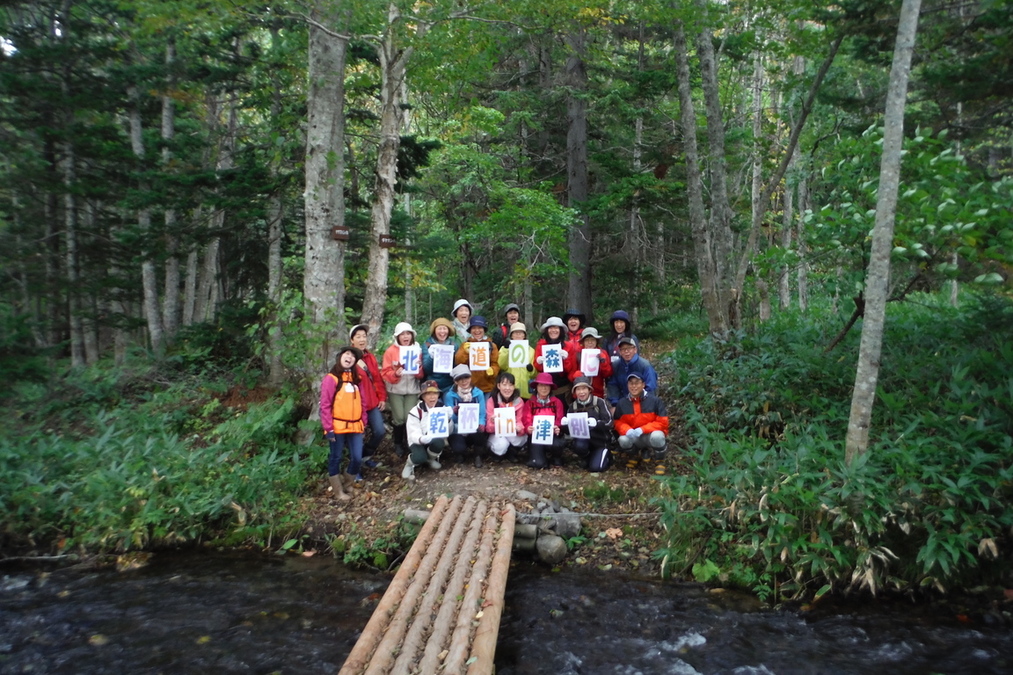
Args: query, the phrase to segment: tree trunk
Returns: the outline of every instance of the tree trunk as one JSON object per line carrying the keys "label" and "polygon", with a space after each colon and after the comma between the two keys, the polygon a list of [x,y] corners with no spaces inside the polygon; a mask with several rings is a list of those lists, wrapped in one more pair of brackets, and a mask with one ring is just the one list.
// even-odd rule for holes
{"label": "tree trunk", "polygon": [[808,275],[807,248],[804,229],[805,225],[804,218],[809,208],[808,180],[803,175],[798,184],[798,209],[799,215],[797,219],[796,248],[798,255],[797,289],[799,310],[804,313],[808,308]]}
{"label": "tree trunk", "polygon": [[[195,246],[192,246],[187,256],[186,275],[184,285],[184,297],[182,317],[182,326],[189,326],[194,323],[197,309],[196,304],[198,268],[198,253]],[[198,207],[195,220],[200,221],[201,208]]]}
{"label": "tree trunk", "polygon": [[[282,187],[279,179],[280,159],[272,162],[271,169],[275,182],[275,190],[270,196],[267,211],[268,241],[268,284],[267,297],[270,308],[269,326],[267,336],[268,345],[267,350],[268,380],[271,387],[278,388],[283,384],[284,372],[281,351],[281,329],[279,315],[282,291],[282,257],[281,253],[282,227],[284,213]],[[276,69],[272,76],[273,91],[271,109],[271,120],[276,122],[281,112],[281,88]],[[279,49],[278,29],[275,25],[271,30],[272,40],[272,48]]]}
{"label": "tree trunk", "polygon": [[865,310],[856,376],[846,441],[845,457],[848,464],[868,450],[871,415],[876,393],[884,327],[897,199],[900,175],[905,105],[910,67],[916,36],[921,0],[902,0],[894,57],[891,69],[884,118],[884,135],[875,221],[865,288]]}
{"label": "tree trunk", "polygon": [[[89,292],[85,297],[85,310],[82,317],[83,325],[83,345],[86,364],[91,365],[97,363],[100,357],[100,348],[98,338],[98,328],[96,320],[98,313],[98,303],[94,292]],[[85,231],[95,232],[95,214],[94,205],[88,200],[82,210]]]}
{"label": "tree trunk", "polygon": [[[143,258],[141,268],[145,316],[151,347],[156,358],[161,358],[164,354],[164,343],[155,267],[151,250],[151,210],[144,206],[138,212],[138,225],[143,246]],[[139,106],[139,92],[136,87],[130,87],[129,94],[132,104],[129,114],[130,136],[132,149],[137,162],[138,171],[143,171],[143,167],[145,151],[143,142],[141,113]],[[141,180],[138,187],[141,194],[146,193],[151,189],[146,181]]]}
{"label": "tree trunk", "polygon": [[368,345],[375,348],[383,322],[388,289],[389,247],[381,245],[381,239],[390,236],[390,221],[396,196],[395,186],[397,181],[397,159],[402,128],[402,99],[406,66],[412,52],[412,48],[398,49],[396,37],[396,28],[401,16],[397,7],[392,2],[388,8],[388,22],[386,34],[378,49],[382,75],[380,137],[376,163],[374,190],[372,206],[368,269],[361,322],[369,326]]}
{"label": "tree trunk", "polygon": [[344,226],[344,78],[348,38],[320,27],[322,22],[338,25],[335,20],[343,9],[337,4],[320,0],[313,9],[314,22],[309,27],[307,121],[305,164],[305,260],[303,290],[308,315],[315,326],[327,326],[326,330],[311,334],[313,346],[306,355],[305,369],[313,373],[329,369],[345,332],[344,311],[345,291],[344,242],[332,239],[331,228]]}
{"label": "tree trunk", "polygon": [[[85,365],[83,326],[80,311],[80,289],[78,247],[78,207],[76,197],[76,152],[70,133],[67,140],[62,144],[62,176],[64,195],[64,226],[66,279],[68,284],[68,311],[72,367],[80,367]],[[64,0],[62,10],[63,23],[61,27],[63,39],[70,39],[70,0]],[[62,83],[62,92],[64,99],[69,102],[72,94],[70,64],[65,64]],[[68,133],[73,124],[75,115],[71,109],[66,116],[65,122]]]}
{"label": "tree trunk", "polygon": [[[584,210],[589,193],[587,158],[587,104],[583,96],[587,86],[587,75],[584,60],[586,35],[582,29],[576,28],[566,39],[571,52],[565,66],[565,79],[571,92],[567,100],[567,195],[569,208]],[[592,319],[591,274],[591,231],[589,218],[585,212],[579,218],[579,224],[569,232],[569,254],[573,270],[569,276],[567,306],[575,308],[586,315],[590,323]]]}
{"label": "tree trunk", "polygon": [[717,293],[717,279],[709,233],[707,228],[703,198],[703,182],[699,162],[696,128],[696,112],[693,104],[687,44],[684,30],[681,24],[676,27],[674,45],[678,74],[678,89],[680,104],[680,117],[683,135],[683,149],[687,170],[687,189],[690,222],[694,247],[694,254],[704,308],[708,316],[709,329],[712,336],[722,336],[728,331],[727,318],[721,308]]}
{"label": "tree trunk", "polygon": [[[164,291],[162,311],[163,330],[166,344],[172,344],[179,330],[180,302],[180,263],[178,253],[178,236],[176,230],[177,215],[175,208],[167,208],[164,213],[165,231],[165,242],[167,254],[164,273]],[[167,42],[165,60],[168,72],[167,81],[167,90],[162,97],[161,136],[163,141],[162,156],[162,170],[168,172],[172,161],[172,153],[170,146],[175,136],[173,91],[175,86],[173,67],[175,59],[175,43],[171,37]]]}
{"label": "tree trunk", "polygon": [[[762,187],[762,149],[763,94],[764,76],[762,58],[758,50],[754,55],[753,90],[752,112],[753,118],[752,130],[753,134],[752,150],[751,213],[753,221],[763,217],[759,212]],[[769,285],[765,279],[757,277],[757,289],[759,297],[759,318],[762,323],[771,318],[771,309]]]}

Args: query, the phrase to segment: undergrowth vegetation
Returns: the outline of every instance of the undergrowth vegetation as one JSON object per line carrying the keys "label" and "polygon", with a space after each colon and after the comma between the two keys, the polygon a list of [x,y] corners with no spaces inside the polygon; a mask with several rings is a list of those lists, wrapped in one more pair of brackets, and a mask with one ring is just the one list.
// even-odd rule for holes
{"label": "undergrowth vegetation", "polygon": [[738,340],[721,345],[708,339],[679,351],[682,388],[665,394],[682,402],[693,445],[684,452],[692,474],[665,478],[670,495],[661,500],[666,543],[659,555],[666,573],[748,587],[767,600],[818,597],[830,591],[934,588],[942,590],[1009,581],[1013,490],[1013,302],[999,298],[979,298],[957,310],[928,295],[890,306],[869,452],[849,466],[844,463],[844,447],[861,325],[831,352],[823,351],[839,328],[831,320],[785,313]]}
{"label": "undergrowth vegetation", "polygon": [[306,489],[308,476],[319,472],[327,453],[323,445],[306,447],[294,444],[298,415],[294,396],[283,394],[269,396],[254,387],[255,374],[218,372],[213,376],[190,360],[175,369],[140,365],[141,361],[119,369],[106,364],[44,381],[19,383],[6,401],[0,447],[0,539],[5,547],[72,552],[110,552],[202,541],[230,544],[251,543],[277,545],[304,525],[297,498]]}

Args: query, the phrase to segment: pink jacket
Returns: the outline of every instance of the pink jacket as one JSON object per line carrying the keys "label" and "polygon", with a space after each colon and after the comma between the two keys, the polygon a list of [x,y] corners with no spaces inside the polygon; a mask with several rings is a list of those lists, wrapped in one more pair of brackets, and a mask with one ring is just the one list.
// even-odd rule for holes
{"label": "pink jacket", "polygon": [[[518,395],[511,404],[515,410],[515,421],[518,431],[518,435],[523,435],[531,425],[531,420],[525,404],[525,400]],[[491,394],[487,399],[486,404],[486,420],[485,431],[491,434],[495,432],[495,415],[493,411],[497,408],[508,407],[499,401],[499,392]]]}

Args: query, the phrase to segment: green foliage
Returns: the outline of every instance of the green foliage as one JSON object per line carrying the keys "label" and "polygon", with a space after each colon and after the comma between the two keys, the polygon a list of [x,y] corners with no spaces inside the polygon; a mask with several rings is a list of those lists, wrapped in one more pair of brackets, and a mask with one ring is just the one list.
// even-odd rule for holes
{"label": "green foliage", "polygon": [[[8,303],[0,302],[0,381],[11,383],[23,380],[38,381],[46,376],[46,363],[42,351],[32,346],[34,341],[27,316],[17,314]],[[0,393],[0,397],[6,397],[10,392],[5,388]]]}
{"label": "green foliage", "polygon": [[332,538],[329,542],[333,554],[346,564],[383,571],[387,571],[392,560],[399,561],[411,546],[418,533],[418,528],[400,521],[390,534],[370,541],[354,530],[347,535]]}
{"label": "green foliage", "polygon": [[849,466],[843,462],[843,441],[850,402],[857,334],[837,347],[844,355],[821,353],[827,327],[787,315],[735,343],[719,345],[707,340],[679,358],[685,365],[686,423],[693,429],[694,445],[686,454],[693,473],[663,479],[671,495],[660,500],[667,541],[660,552],[667,571],[748,587],[765,599],[802,598],[837,590],[860,589],[874,593],[883,589],[948,588],[998,582],[1007,571],[1013,513],[1006,506],[1013,493],[1013,302],[992,296],[975,299],[959,311],[930,296],[918,296],[919,304],[890,304],[870,451]]}
{"label": "green foliage", "polygon": [[252,541],[263,544],[302,525],[291,507],[327,454],[323,447],[307,449],[293,445],[294,400],[281,398],[232,409],[222,404],[216,392],[233,387],[198,387],[189,379],[155,392],[144,390],[127,397],[133,377],[123,377],[117,389],[114,370],[98,378],[94,370],[73,381],[61,382],[55,395],[43,388],[21,390],[17,408],[23,410],[17,429],[0,440],[0,530],[4,544],[91,551],[116,551],[213,539],[232,544]]}
{"label": "green foliage", "polygon": [[637,500],[639,496],[639,492],[633,488],[622,486],[610,486],[604,481],[597,481],[592,484],[588,485],[583,488],[583,496],[591,502],[595,504],[620,504]]}

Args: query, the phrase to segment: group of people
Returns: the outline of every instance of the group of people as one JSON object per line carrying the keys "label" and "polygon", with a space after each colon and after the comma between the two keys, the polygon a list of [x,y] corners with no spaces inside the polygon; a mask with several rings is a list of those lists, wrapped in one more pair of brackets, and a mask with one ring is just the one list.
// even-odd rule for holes
{"label": "group of people", "polygon": [[[431,323],[428,337],[420,344],[415,330],[407,321],[396,324],[392,343],[379,360],[367,349],[368,325],[355,325],[321,386],[320,419],[330,447],[327,472],[336,498],[350,500],[350,489],[364,467],[376,467],[373,456],[386,432],[383,413],[389,410],[396,454],[407,459],[401,477],[414,481],[417,467],[439,469],[445,452],[462,464],[470,456],[477,468],[490,456],[507,461],[524,461],[531,467],[562,466],[568,448],[591,473],[608,470],[616,450],[629,454],[631,462],[654,461],[656,473],[664,473],[663,460],[667,451],[668,417],[664,402],[656,396],[658,375],[648,360],[639,355],[639,340],[633,333],[629,313],[619,309],[610,316],[611,330],[604,336],[586,324],[586,315],[574,309],[545,321],[533,347],[516,303],[505,306],[501,324],[492,326],[463,298],[453,304],[452,319],[438,318]],[[342,471],[345,448],[350,458]]]}

